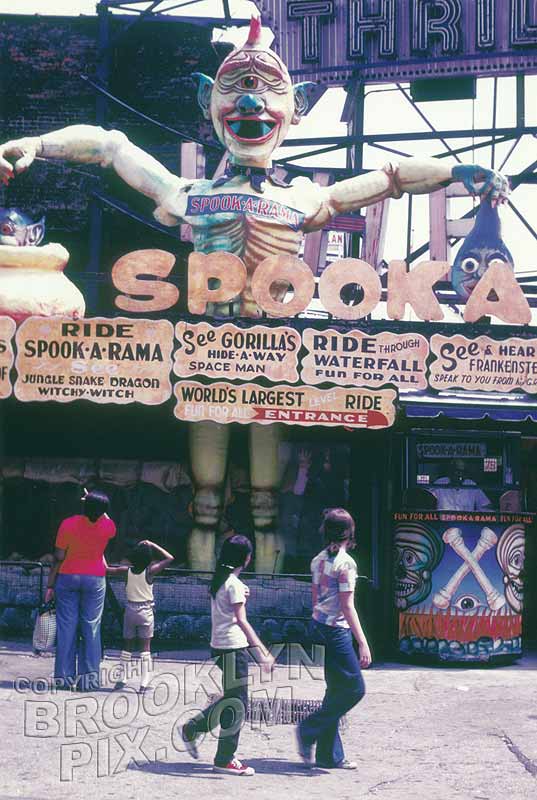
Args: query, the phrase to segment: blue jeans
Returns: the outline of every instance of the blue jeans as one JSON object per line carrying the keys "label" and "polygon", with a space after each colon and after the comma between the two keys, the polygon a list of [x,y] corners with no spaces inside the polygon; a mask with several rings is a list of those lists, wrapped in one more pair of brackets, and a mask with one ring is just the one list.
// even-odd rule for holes
{"label": "blue jeans", "polygon": [[[217,751],[214,761],[215,766],[224,767],[234,758],[238,745],[241,729],[244,723],[248,698],[248,654],[246,648],[233,650],[220,650],[212,649],[211,654],[216,660],[216,664],[222,671],[223,698],[219,699],[208,707],[189,723],[189,727],[192,734],[206,733],[220,724],[220,732]],[[225,701],[230,701],[228,706]]]}
{"label": "blue jeans", "polygon": [[57,625],[57,637],[54,675],[58,685],[67,687],[76,685],[84,691],[99,688],[99,679],[100,663],[102,655],[100,633],[101,618],[104,606],[106,588],[105,577],[73,574],[59,574],[56,579],[55,590]]}
{"label": "blue jeans", "polygon": [[302,721],[299,726],[299,734],[304,743],[310,745],[316,743],[316,764],[320,766],[335,767],[344,760],[344,752],[338,729],[339,719],[359,702],[365,696],[365,686],[360,668],[359,660],[353,646],[352,632],[347,628],[326,625],[315,622],[315,642],[325,645],[325,661],[324,670],[326,685],[326,690],[321,708]]}

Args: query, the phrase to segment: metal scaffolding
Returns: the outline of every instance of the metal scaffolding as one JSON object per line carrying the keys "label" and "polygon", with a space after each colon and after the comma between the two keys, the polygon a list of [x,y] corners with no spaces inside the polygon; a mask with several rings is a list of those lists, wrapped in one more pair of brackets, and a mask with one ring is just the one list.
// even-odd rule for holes
{"label": "metal scaffolding", "polygon": [[[494,78],[494,88],[490,127],[479,127],[438,130],[404,86],[398,82],[393,89],[371,89],[357,77],[346,85],[347,100],[344,118],[347,122],[348,132],[345,136],[321,136],[290,139],[283,143],[283,147],[304,148],[298,155],[278,158],[277,164],[290,175],[333,173],[339,178],[364,172],[364,145],[399,156],[410,155],[396,145],[407,142],[438,142],[437,158],[451,157],[460,162],[462,154],[485,148],[491,148],[491,166],[506,171],[524,136],[537,137],[537,126],[525,124],[525,76],[519,74],[516,78],[516,124],[511,126],[498,125],[498,78]],[[204,148],[224,152],[219,142],[193,136],[150,117],[112,94],[109,89],[111,53],[127,32],[143,21],[166,19],[170,23],[193,24],[209,28],[247,25],[249,19],[232,17],[229,0],[214,0],[215,16],[204,16],[194,14],[204,0],[152,0],[102,0],[97,4],[98,24],[98,64],[95,77],[84,79],[95,93],[97,123],[106,127],[109,105],[115,103],[149,125],[161,128],[181,142],[194,141]],[[364,133],[364,108],[366,95],[379,91],[398,91],[428,129],[420,132]],[[95,187],[91,202],[91,241],[88,268],[89,273],[98,272],[102,245],[102,217],[104,204],[113,207],[177,239],[177,234],[133,212],[113,198],[107,196],[101,187]],[[509,200],[509,207],[533,238],[537,240],[537,231],[516,205],[516,188],[537,183],[537,160],[521,170],[509,175],[515,197]],[[367,221],[355,214],[341,229],[346,230],[349,240],[348,253],[354,255],[363,254],[364,231],[367,236]],[[339,150],[346,151],[346,169],[331,170],[301,167],[302,160]],[[410,196],[408,204],[406,261],[410,264],[429,251],[431,241],[426,241],[413,249],[411,242],[411,232],[413,228],[413,204]],[[519,278],[531,304],[537,306],[535,282],[530,274]],[[500,165],[496,163],[497,148],[508,141],[513,143]],[[170,12],[178,11],[191,6],[192,16],[170,16]],[[451,147],[450,140],[468,139],[468,144]],[[442,302],[453,303],[452,298],[440,289]],[[459,219],[464,220],[475,216],[475,207]],[[459,237],[449,237],[449,245],[459,241]],[[315,97],[315,102],[325,90],[323,86]],[[111,32],[111,16],[116,30]],[[324,265],[318,263],[316,268],[321,271]]]}

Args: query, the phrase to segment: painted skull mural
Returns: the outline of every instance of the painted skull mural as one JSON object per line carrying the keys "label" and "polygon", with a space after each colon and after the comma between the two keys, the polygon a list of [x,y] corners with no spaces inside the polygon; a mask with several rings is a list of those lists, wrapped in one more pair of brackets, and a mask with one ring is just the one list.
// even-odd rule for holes
{"label": "painted skull mural", "polygon": [[525,550],[525,531],[520,525],[514,524],[504,531],[498,543],[496,554],[498,562],[503,572],[503,577],[505,597],[509,605],[515,612],[521,613],[523,605],[523,574]]}
{"label": "painted skull mural", "polygon": [[395,604],[400,609],[406,609],[421,602],[430,594],[432,586],[432,573],[441,560],[444,548],[442,540],[434,530],[423,524],[417,523],[405,523],[396,526],[394,546],[395,550],[394,566],[395,574]]}
{"label": "painted skull mural", "polygon": [[523,594],[521,574],[524,560],[524,528],[519,522],[508,527],[483,525],[476,521],[459,522],[456,526],[448,526],[440,519],[427,523],[398,522],[395,528],[396,567],[395,604],[399,611],[399,650],[408,655],[428,655],[443,660],[466,661],[486,661],[492,658],[519,654],[521,650],[521,637]]}
{"label": "painted skull mural", "polygon": [[[505,201],[509,184],[498,172],[474,165],[451,164],[434,158],[411,158],[388,163],[383,168],[322,187],[303,176],[288,182],[275,175],[271,156],[288,132],[308,110],[307,84],[293,86],[286,66],[274,52],[260,45],[260,21],[254,18],[245,44],[231,53],[222,63],[214,80],[198,74],[198,98],[205,117],[211,119],[217,135],[229,155],[224,175],[214,179],[187,179],[176,176],[120,132],[87,125],[75,125],[39,136],[10,141],[0,147],[0,179],[6,180],[28,168],[36,157],[111,166],[127,184],[155,201],[155,217],[165,225],[190,224],[195,251],[202,253],[225,252],[241,258],[246,270],[246,287],[235,298],[221,297],[215,288],[206,315],[257,317],[261,312],[252,295],[252,279],[259,264],[268,257],[298,256],[304,233],[322,230],[336,215],[354,211],[388,198],[399,198],[405,193],[429,193],[460,179],[472,193],[488,196],[493,204]],[[188,548],[191,567],[208,570],[214,562],[214,545],[222,505],[230,427],[211,422],[198,422],[190,425],[190,447],[194,484],[203,497],[193,504],[195,520]],[[252,501],[258,571],[273,571],[275,553],[280,552],[279,568],[283,565],[284,541],[277,527],[277,491],[280,478],[278,461],[279,425],[262,426],[249,424]],[[289,285],[281,282],[276,288],[277,299],[283,299]],[[426,567],[421,571],[421,592],[427,584]]]}

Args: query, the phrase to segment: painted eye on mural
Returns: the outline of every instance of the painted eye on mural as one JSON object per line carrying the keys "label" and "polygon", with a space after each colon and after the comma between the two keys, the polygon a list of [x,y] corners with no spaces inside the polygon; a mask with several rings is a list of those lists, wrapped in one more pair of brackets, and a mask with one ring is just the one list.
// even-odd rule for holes
{"label": "painted eye on mural", "polygon": [[469,594],[458,597],[453,606],[461,611],[468,613],[476,611],[484,605],[476,596]]}
{"label": "painted eye on mural", "polygon": [[461,267],[462,271],[468,274],[473,274],[478,270],[479,266],[479,262],[474,258],[469,257],[462,260]]}
{"label": "painted eye on mural", "polygon": [[410,568],[416,566],[418,562],[418,559],[415,553],[409,550],[405,550],[402,555],[402,560],[405,566]]}
{"label": "painted eye on mural", "polygon": [[251,75],[247,75],[240,79],[240,87],[249,91],[259,88],[260,82],[258,78]]}
{"label": "painted eye on mural", "polygon": [[514,569],[520,571],[524,568],[524,555],[520,552],[516,552],[509,560],[509,565]]}

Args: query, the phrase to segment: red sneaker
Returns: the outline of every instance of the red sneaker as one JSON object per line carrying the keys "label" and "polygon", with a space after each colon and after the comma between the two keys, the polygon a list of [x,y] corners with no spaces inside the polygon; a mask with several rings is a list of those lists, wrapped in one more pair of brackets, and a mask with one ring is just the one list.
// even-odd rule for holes
{"label": "red sneaker", "polygon": [[255,770],[251,767],[249,767],[238,760],[239,759],[233,758],[227,765],[223,767],[215,765],[213,767],[213,771],[220,773],[226,773],[226,774],[251,776],[255,774]]}

